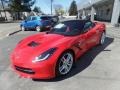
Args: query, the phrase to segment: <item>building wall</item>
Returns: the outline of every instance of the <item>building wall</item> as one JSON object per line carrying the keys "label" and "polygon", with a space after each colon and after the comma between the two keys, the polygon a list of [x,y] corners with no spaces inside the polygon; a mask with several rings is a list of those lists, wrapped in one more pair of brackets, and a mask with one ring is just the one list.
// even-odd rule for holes
{"label": "building wall", "polygon": [[[87,15],[91,14],[91,7],[93,6],[95,10],[96,18],[95,19],[102,21],[111,21],[113,12],[114,4],[115,0],[91,0],[91,3],[90,0],[86,0],[86,2],[81,5],[81,3],[78,3],[78,9],[80,12],[80,16],[82,13],[84,9],[85,15]],[[120,21],[120,16],[119,18],[119,23]]]}
{"label": "building wall", "polygon": [[105,4],[98,6],[94,7],[96,8],[96,16],[97,20],[107,21],[111,21],[112,14],[113,8],[113,4],[111,3],[112,4],[104,5]]}
{"label": "building wall", "polygon": [[[6,16],[8,20],[11,20],[12,19],[11,14],[8,11],[6,11]],[[3,11],[0,11],[1,14],[0,14],[0,17],[2,17],[5,18],[5,13]],[[2,16],[1,16],[2,15]]]}

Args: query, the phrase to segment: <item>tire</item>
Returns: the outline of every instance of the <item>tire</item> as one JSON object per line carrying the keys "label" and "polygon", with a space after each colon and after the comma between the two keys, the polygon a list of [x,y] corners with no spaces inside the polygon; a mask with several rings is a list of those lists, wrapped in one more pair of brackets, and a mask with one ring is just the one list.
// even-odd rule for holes
{"label": "tire", "polygon": [[21,26],[21,30],[24,31],[25,31],[25,27],[23,26]]}
{"label": "tire", "polygon": [[63,53],[58,60],[56,66],[56,77],[61,76],[68,74],[71,70],[73,66],[74,62],[74,58],[73,53],[69,52],[71,51],[67,51]]}
{"label": "tire", "polygon": [[103,45],[105,43],[106,33],[104,31],[101,35],[101,36],[100,40],[99,45]]}
{"label": "tire", "polygon": [[36,26],[36,31],[40,32],[41,30],[40,26]]}

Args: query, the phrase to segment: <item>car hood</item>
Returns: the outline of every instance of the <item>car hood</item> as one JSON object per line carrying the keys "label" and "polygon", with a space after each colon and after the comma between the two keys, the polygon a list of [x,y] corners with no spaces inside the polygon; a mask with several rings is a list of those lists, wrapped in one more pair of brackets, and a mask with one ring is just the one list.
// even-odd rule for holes
{"label": "car hood", "polygon": [[22,58],[24,57],[24,59],[29,60],[27,59],[35,58],[37,54],[38,55],[39,55],[44,52],[51,48],[55,48],[56,47],[67,40],[68,40],[67,37],[63,36],[64,35],[52,34],[47,34],[44,32],[45,33],[41,33],[39,34],[33,35],[24,39],[20,41],[16,47],[13,52],[13,55],[19,57],[19,59],[21,58],[23,60]]}
{"label": "car hood", "polygon": [[44,32],[42,33],[33,35],[26,38],[20,41],[17,46],[18,47],[21,49],[25,47],[26,49],[26,47],[35,48],[33,49],[38,48],[43,48],[48,46],[50,46],[48,47],[55,46],[58,41],[64,39],[65,37],[66,36],[55,34],[47,34]]}

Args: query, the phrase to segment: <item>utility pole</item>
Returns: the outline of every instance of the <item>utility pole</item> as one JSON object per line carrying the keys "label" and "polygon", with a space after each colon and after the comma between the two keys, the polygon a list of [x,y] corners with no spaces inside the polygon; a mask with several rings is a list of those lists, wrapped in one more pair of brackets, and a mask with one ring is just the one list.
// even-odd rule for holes
{"label": "utility pole", "polygon": [[51,0],[51,16],[52,14],[52,5],[53,7],[52,3],[53,5],[53,0]]}

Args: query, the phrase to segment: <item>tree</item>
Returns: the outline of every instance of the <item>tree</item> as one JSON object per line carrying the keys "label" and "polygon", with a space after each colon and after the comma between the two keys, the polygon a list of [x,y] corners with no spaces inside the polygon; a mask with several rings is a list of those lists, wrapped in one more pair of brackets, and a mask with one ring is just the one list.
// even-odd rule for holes
{"label": "tree", "polygon": [[56,15],[63,15],[65,13],[62,5],[58,4],[56,5],[54,5]]}
{"label": "tree", "polygon": [[77,5],[75,0],[72,1],[74,2],[72,2],[70,7],[69,10],[69,14],[70,16],[75,15],[77,15]]}
{"label": "tree", "polygon": [[41,8],[36,6],[35,7],[33,10],[33,11],[38,13],[42,13]]}
{"label": "tree", "polygon": [[10,0],[10,7],[13,13],[13,18],[14,20],[19,19],[21,19],[21,12],[30,12],[31,10],[31,8],[34,4],[36,0]]}
{"label": "tree", "polygon": [[36,0],[22,0],[22,4],[23,10],[24,11],[28,12],[31,11],[31,7],[35,4]]}
{"label": "tree", "polygon": [[21,0],[11,0],[10,3],[10,7],[12,11],[17,12],[21,12],[22,10]]}
{"label": "tree", "polygon": [[19,12],[30,12],[31,11],[31,7],[34,5],[35,1],[36,0],[9,0],[11,1],[10,6],[12,10],[12,11]]}

